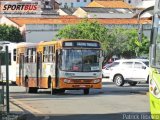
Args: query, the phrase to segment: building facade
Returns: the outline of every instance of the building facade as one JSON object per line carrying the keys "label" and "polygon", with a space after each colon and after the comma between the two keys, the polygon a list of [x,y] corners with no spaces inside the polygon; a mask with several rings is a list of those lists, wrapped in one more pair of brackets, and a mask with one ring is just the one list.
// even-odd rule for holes
{"label": "building facade", "polygon": [[125,0],[123,1],[137,8],[146,8],[154,5],[155,4],[155,0]]}
{"label": "building facade", "polygon": [[74,7],[72,8],[84,7],[88,5],[89,3],[93,1],[94,0],[55,0],[60,4],[60,8],[67,8]]}
{"label": "building facade", "polygon": [[[42,41],[46,41],[57,40],[56,35],[60,29],[67,25],[77,24],[86,19],[84,19],[71,16],[72,17],[66,16],[63,17],[63,16],[55,18],[12,18],[8,18],[4,16],[3,16],[1,20],[1,24],[11,25],[16,27],[19,28],[26,42],[34,42],[36,43]],[[117,18],[102,18],[94,19],[96,18],[91,19],[90,17],[89,21],[96,21],[104,26],[105,26],[110,29],[114,28],[115,27],[122,27],[128,29],[134,28],[138,29],[137,19],[135,18]],[[140,22],[144,24],[143,26],[145,35],[150,36],[151,22],[151,21],[147,19],[144,19]]]}

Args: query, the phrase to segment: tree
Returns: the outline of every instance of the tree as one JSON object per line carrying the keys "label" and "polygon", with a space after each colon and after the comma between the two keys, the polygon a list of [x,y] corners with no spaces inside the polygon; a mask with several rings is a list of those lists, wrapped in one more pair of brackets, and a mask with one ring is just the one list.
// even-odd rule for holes
{"label": "tree", "polygon": [[110,29],[112,37],[111,41],[108,41],[108,44],[112,44],[114,46],[108,51],[112,54],[118,55],[123,57],[126,58],[136,57],[140,56],[144,54],[148,54],[149,52],[149,41],[146,36],[143,35],[142,40],[142,42],[139,42],[138,39],[138,33],[137,35],[138,31],[135,29],[128,29],[130,30],[123,28],[113,28],[115,29]]}
{"label": "tree", "polygon": [[8,26],[4,24],[5,25],[0,25],[0,41],[4,41],[17,42],[22,42],[23,40],[23,38],[21,34],[19,29],[13,26]]}
{"label": "tree", "polygon": [[138,32],[136,29],[132,29],[118,28],[109,29],[95,21],[90,22],[87,19],[76,25],[68,25],[66,26],[58,32],[57,37],[59,38],[63,38],[82,39],[86,39],[97,40],[101,42],[103,50],[106,52],[106,57],[105,59],[107,60],[113,56],[114,55],[116,55],[121,56],[126,58],[137,57],[142,54],[148,54],[149,48],[149,42],[145,36],[143,34],[143,41],[142,43],[138,41]]}
{"label": "tree", "polygon": [[[76,39],[86,39],[97,40],[101,42],[101,43],[105,43],[109,37],[107,33],[108,31],[108,29],[100,24],[96,21],[91,22],[86,19],[87,20],[85,20],[78,24],[74,25],[68,25],[64,27],[64,28],[60,30],[56,36],[59,38],[63,38]],[[102,44],[102,48],[105,49],[107,44]]]}

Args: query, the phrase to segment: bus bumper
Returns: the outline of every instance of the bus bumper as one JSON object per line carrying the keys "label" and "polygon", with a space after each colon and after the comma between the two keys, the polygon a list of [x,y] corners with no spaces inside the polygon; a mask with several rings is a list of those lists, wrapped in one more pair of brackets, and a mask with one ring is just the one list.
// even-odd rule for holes
{"label": "bus bumper", "polygon": [[151,116],[153,120],[160,120],[160,99],[159,99],[155,97],[150,93],[150,104]]}
{"label": "bus bumper", "polygon": [[101,83],[102,79],[98,78],[99,79],[91,80],[81,80],[67,79],[61,79],[59,84],[59,88],[66,89],[84,89],[88,88],[101,89],[102,87],[102,81]]}

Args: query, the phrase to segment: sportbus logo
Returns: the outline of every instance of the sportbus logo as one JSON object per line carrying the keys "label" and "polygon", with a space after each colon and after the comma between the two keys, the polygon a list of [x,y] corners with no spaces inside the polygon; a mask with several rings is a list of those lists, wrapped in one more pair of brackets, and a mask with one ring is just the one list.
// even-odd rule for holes
{"label": "sportbus logo", "polygon": [[10,1],[1,1],[0,6],[1,4],[1,13],[4,14],[36,14],[40,13],[41,9],[41,5],[40,1],[35,1],[37,2],[33,1],[28,2],[24,1],[20,2]]}

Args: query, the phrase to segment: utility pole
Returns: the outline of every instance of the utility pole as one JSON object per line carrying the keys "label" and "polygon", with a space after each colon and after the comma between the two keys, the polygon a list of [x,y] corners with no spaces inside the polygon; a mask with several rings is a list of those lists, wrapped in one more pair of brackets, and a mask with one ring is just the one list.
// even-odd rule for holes
{"label": "utility pole", "polygon": [[5,47],[6,52],[5,56],[6,68],[6,103],[7,111],[7,115],[10,113],[9,108],[9,66],[8,68],[9,61],[8,50],[8,46]]}

